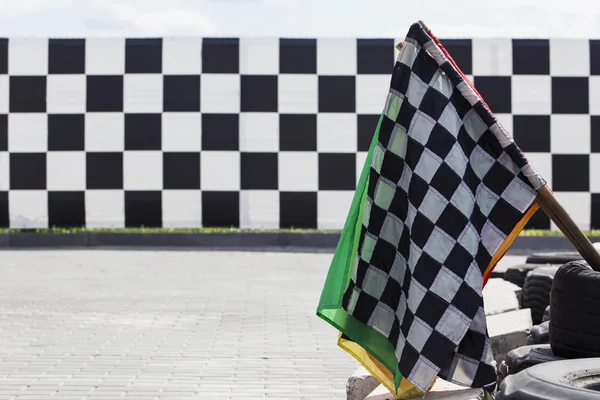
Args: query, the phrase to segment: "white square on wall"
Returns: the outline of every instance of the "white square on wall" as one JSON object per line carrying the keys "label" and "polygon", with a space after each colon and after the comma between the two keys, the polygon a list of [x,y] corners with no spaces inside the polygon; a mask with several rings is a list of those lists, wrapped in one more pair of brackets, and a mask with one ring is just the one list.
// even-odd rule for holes
{"label": "white square on wall", "polygon": [[386,99],[390,89],[390,76],[381,74],[383,75],[356,75],[356,112],[359,114],[374,114],[379,115],[383,111]]}
{"label": "white square on wall", "polygon": [[534,75],[516,75],[511,78],[512,82],[512,112],[517,115],[530,114],[537,114],[550,115],[552,112],[552,89],[550,76]]}
{"label": "white square on wall", "polygon": [[8,195],[9,197],[9,213],[10,227],[14,229],[41,229],[48,228],[48,200],[47,191],[43,190],[24,190],[20,191],[10,191]]}
{"label": "white square on wall", "polygon": [[160,113],[163,109],[163,76],[160,74],[126,74],[124,77],[124,84],[123,105],[125,113]]}
{"label": "white square on wall", "polygon": [[591,152],[590,116],[586,115],[571,115],[553,114],[551,117],[551,148],[550,146],[551,153],[568,154],[586,154]]}
{"label": "white square on wall", "polygon": [[342,229],[345,221],[354,195],[354,191],[319,191],[317,198],[318,207],[317,208],[318,224],[317,229],[336,230]]}
{"label": "white square on wall", "polygon": [[314,152],[300,152],[283,151],[278,153],[278,187],[280,191],[288,191],[292,192],[299,191],[317,191],[319,178],[318,173],[318,153]]}
{"label": "white square on wall", "polygon": [[279,229],[279,192],[275,190],[243,190],[240,194],[240,229]]}
{"label": "white square on wall", "polygon": [[125,190],[161,190],[163,187],[163,160],[161,151],[125,151],[123,155],[123,184]]}
{"label": "white square on wall", "polygon": [[202,227],[202,202],[200,190],[162,190],[162,208],[163,226],[167,228],[179,228]]}
{"label": "white square on wall", "polygon": [[511,114],[497,113],[499,114],[494,114],[496,118],[498,121],[510,135],[512,137],[514,137],[513,130],[513,115]]}
{"label": "white square on wall", "polygon": [[473,76],[508,76],[512,75],[512,40],[509,38],[500,39],[480,38],[472,40],[472,49],[473,71]]}
{"label": "white square on wall", "polygon": [[201,113],[187,112],[164,112],[162,115],[162,151],[178,151],[182,152],[201,151],[202,130],[201,132]]}
{"label": "white square on wall", "polygon": [[200,106],[203,113],[240,113],[240,75],[232,74],[204,74],[201,78],[200,92],[201,92]]}
{"label": "white square on wall", "polygon": [[9,152],[46,152],[48,141],[48,127],[47,114],[39,113],[12,113],[8,115],[8,146]]}
{"label": "white square on wall", "polygon": [[8,74],[13,76],[20,75],[48,75],[48,40],[40,38],[11,38],[9,42],[8,51]]}
{"label": "white square on wall", "polygon": [[344,38],[340,39],[334,38],[317,39],[317,75],[353,75],[357,74],[357,43],[356,39]]}
{"label": "white square on wall", "polygon": [[565,77],[576,76],[583,76],[587,77],[590,73],[590,49],[589,40],[560,38],[550,38],[550,74],[553,76],[561,76]]}
{"label": "white square on wall", "polygon": [[297,114],[305,113],[309,114],[318,112],[318,76],[313,74],[283,74],[278,77],[278,109],[280,113]]}
{"label": "white square on wall", "polygon": [[240,153],[237,151],[202,151],[200,155],[201,164],[200,169],[201,178],[200,179],[201,189],[207,191],[219,191],[240,190]]}
{"label": "white square on wall", "polygon": [[82,191],[86,189],[86,156],[85,152],[67,151],[51,151],[46,154],[47,170],[47,189],[51,191]]}
{"label": "white square on wall", "polygon": [[591,76],[588,78],[589,86],[589,100],[590,102],[589,107],[589,111],[591,115],[600,115],[600,76]]}
{"label": "white square on wall", "polygon": [[85,151],[103,152],[116,151],[120,152],[124,151],[124,113],[106,113],[101,112],[97,113],[85,113]]}
{"label": "white square on wall", "polygon": [[197,75],[201,74],[202,68],[202,38],[174,37],[163,38],[162,53],[162,71],[164,75]]}
{"label": "white square on wall", "polygon": [[357,152],[356,155],[356,176],[355,174],[356,180],[355,178],[356,182],[357,185],[359,181],[368,155],[368,152]]}
{"label": "white square on wall", "polygon": [[[587,192],[554,192],[554,195],[557,200],[565,209],[580,229],[585,231],[590,229],[591,213],[591,195]],[[551,230],[558,230],[558,228],[553,221],[551,224]]]}
{"label": "white square on wall", "polygon": [[265,75],[277,75],[279,72],[279,39],[275,38],[241,38],[239,43],[240,55],[240,74]]}
{"label": "white square on wall", "polygon": [[552,153],[541,153],[533,152],[529,153],[525,152],[525,155],[529,162],[533,167],[541,176],[547,183],[552,190]]}
{"label": "white square on wall", "polygon": [[9,99],[10,95],[9,88],[9,79],[8,75],[0,75],[0,114],[9,114]]}
{"label": "white square on wall", "polygon": [[600,170],[600,153],[590,153],[590,165],[589,169],[590,179],[590,193],[600,193],[600,179],[598,179],[598,174]]}
{"label": "white square on wall", "polygon": [[353,113],[322,113],[317,115],[317,148],[318,152],[333,153],[353,153],[357,151],[357,116]]}
{"label": "white square on wall", "polygon": [[125,224],[125,219],[124,190],[86,190],[85,195],[86,228],[123,228]]}
{"label": "white square on wall", "polygon": [[54,114],[69,114],[78,113],[82,114],[86,112],[86,75],[49,75],[47,78],[47,112]]}
{"label": "white square on wall", "polygon": [[248,152],[279,152],[279,113],[257,112],[244,112],[240,114],[240,150]]}
{"label": "white square on wall", "polygon": [[86,75],[120,75],[125,73],[125,38],[86,38],[85,57]]}

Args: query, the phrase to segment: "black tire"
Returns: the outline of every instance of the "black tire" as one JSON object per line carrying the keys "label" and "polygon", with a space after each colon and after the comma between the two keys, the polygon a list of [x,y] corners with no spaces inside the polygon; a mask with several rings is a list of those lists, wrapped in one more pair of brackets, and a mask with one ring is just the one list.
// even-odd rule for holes
{"label": "black tire", "polygon": [[532,345],[523,346],[512,350],[507,354],[503,363],[505,363],[505,376],[517,373],[532,366],[548,362],[556,361],[562,359],[555,355],[554,355],[549,344],[538,344]]}
{"label": "black tire", "polygon": [[548,362],[530,367],[516,374],[507,376],[501,383],[495,400],[600,400],[600,357],[582,360],[564,360]]}
{"label": "black tire", "polygon": [[524,284],[525,278],[528,273],[533,270],[542,266],[538,264],[520,264],[506,269],[503,279],[512,283],[522,288]]}
{"label": "black tire", "polygon": [[542,323],[544,312],[550,303],[550,294],[554,277],[559,267],[557,266],[543,266],[530,271],[527,275],[523,287],[521,301],[521,307],[531,309],[532,321],[535,326]]}
{"label": "black tire", "polygon": [[526,258],[526,263],[531,264],[557,264],[562,265],[568,263],[572,261],[583,260],[583,257],[577,252],[549,252],[547,253],[536,253],[531,255]]}
{"label": "black tire", "polygon": [[550,297],[551,317],[549,324],[549,340],[554,354],[566,358],[583,358],[600,357],[600,272],[595,271],[584,261],[573,261],[559,268],[555,276]]}
{"label": "black tire", "polygon": [[527,338],[527,345],[542,345],[549,344],[549,321],[547,321],[532,327],[529,334]]}

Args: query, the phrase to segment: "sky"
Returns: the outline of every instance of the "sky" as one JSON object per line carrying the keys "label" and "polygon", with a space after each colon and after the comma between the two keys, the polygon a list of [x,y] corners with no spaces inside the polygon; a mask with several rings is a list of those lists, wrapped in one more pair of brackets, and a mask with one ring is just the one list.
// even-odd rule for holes
{"label": "sky", "polygon": [[514,38],[600,38],[600,0],[415,0],[410,2],[402,0],[0,0],[0,37],[87,37],[110,36],[145,37],[187,36],[242,37],[352,37],[402,38],[413,21],[423,20],[439,38],[509,37]]}

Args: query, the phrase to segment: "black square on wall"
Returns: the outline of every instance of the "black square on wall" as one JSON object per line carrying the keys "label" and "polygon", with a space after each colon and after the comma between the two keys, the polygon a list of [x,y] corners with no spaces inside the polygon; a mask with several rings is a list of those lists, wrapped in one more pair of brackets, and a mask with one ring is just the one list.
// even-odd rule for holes
{"label": "black square on wall", "polygon": [[7,74],[8,72],[8,44],[9,42],[7,38],[0,38],[0,74]]}
{"label": "black square on wall", "polygon": [[476,76],[474,79],[474,84],[477,90],[485,100],[493,113],[511,113],[512,105],[512,93],[511,78],[503,76]]}
{"label": "black square on wall", "polygon": [[240,93],[241,101],[241,112],[278,112],[278,77],[275,75],[241,75],[241,89]]}
{"label": "black square on wall", "polygon": [[47,89],[45,76],[11,76],[9,83],[10,86],[9,91],[10,94],[9,101],[10,112],[17,113],[23,112],[27,113],[46,112],[46,101]]}
{"label": "black square on wall", "polygon": [[[600,193],[592,193],[591,196],[591,229],[596,230],[600,229]],[[0,205],[1,207],[2,201],[0,196]]]}
{"label": "black square on wall", "polygon": [[591,116],[591,122],[590,120],[591,128],[591,152],[596,153],[600,152],[600,116]]}
{"label": "black square on wall", "polygon": [[332,153],[319,153],[319,190],[355,190],[356,186],[356,154]]}
{"label": "black square on wall", "polygon": [[356,84],[354,76],[319,76],[319,91],[318,95],[319,107],[319,112],[347,112],[354,113],[356,108]]}
{"label": "black square on wall", "polygon": [[161,191],[125,191],[125,227],[162,227],[162,195]]}
{"label": "black square on wall", "polygon": [[548,39],[512,39],[513,74],[540,75],[550,75],[550,45]]}
{"label": "black square on wall", "polygon": [[301,74],[315,74],[317,69],[317,43],[316,39],[279,39],[279,57],[280,63],[279,67],[280,73]]}
{"label": "black square on wall", "polygon": [[390,74],[394,67],[394,39],[357,39],[357,74]]}
{"label": "black square on wall", "polygon": [[239,40],[234,38],[204,38],[202,46],[202,69],[203,73],[239,73]]}
{"label": "black square on wall", "polygon": [[200,112],[200,75],[174,75],[174,76],[164,76],[163,93],[163,112]]}
{"label": "black square on wall", "polygon": [[472,74],[472,39],[445,39],[440,42],[446,49],[457,64],[461,71],[466,75]]}
{"label": "black square on wall", "polygon": [[514,140],[521,149],[526,152],[550,152],[551,140],[551,120],[550,115],[513,115],[513,136]]}
{"label": "black square on wall", "polygon": [[125,114],[124,122],[125,146],[125,150],[161,150],[162,144],[161,126],[162,122],[161,114]]}
{"label": "black square on wall", "polygon": [[600,75],[600,39],[591,39],[590,42],[590,71],[591,75]]}
{"label": "black square on wall", "polygon": [[539,209],[530,219],[526,225],[524,229],[549,230],[551,227],[551,220],[543,210]]}
{"label": "black square on wall", "polygon": [[278,190],[278,157],[277,153],[241,153],[240,157],[241,185],[242,190],[262,189],[269,190]]}
{"label": "black square on wall", "polygon": [[94,152],[86,154],[86,189],[123,189],[123,152]]}
{"label": "black square on wall", "polygon": [[0,114],[0,151],[8,151],[8,115],[6,114]]}
{"label": "black square on wall", "polygon": [[280,121],[279,142],[281,151],[317,151],[317,114],[280,114]]}
{"label": "black square on wall", "polygon": [[239,209],[240,205],[239,195],[239,191],[202,191],[202,221],[203,227],[239,227],[240,213]]}
{"label": "black square on wall", "polygon": [[200,189],[200,153],[194,152],[172,152],[163,154],[163,189]]}
{"label": "black square on wall", "polygon": [[46,190],[46,153],[10,153],[10,189],[15,190]]}
{"label": "black square on wall", "polygon": [[131,38],[126,40],[125,47],[125,73],[162,73],[162,39],[158,38]]}
{"label": "black square on wall", "polygon": [[48,194],[48,218],[50,227],[66,228],[71,227],[85,227],[85,193],[82,191],[50,191]]}
{"label": "black square on wall", "polygon": [[587,77],[552,77],[552,113],[580,114],[587,114],[589,111],[589,86]]}
{"label": "black square on wall", "polygon": [[108,75],[106,76],[98,75],[87,76],[86,98],[87,112],[123,112],[123,75]]}
{"label": "black square on wall", "polygon": [[85,121],[84,114],[50,114],[48,117],[48,151],[85,151]]}
{"label": "black square on wall", "polygon": [[280,229],[298,228],[305,229],[317,229],[317,192],[280,192]]}
{"label": "black square on wall", "polygon": [[85,39],[49,39],[48,48],[48,70],[50,74],[85,74],[85,61],[86,57],[85,52],[86,47],[85,43]]}
{"label": "black square on wall", "polygon": [[45,153],[11,153],[9,162],[10,174],[10,189],[17,190],[42,190],[46,189],[46,157]]}
{"label": "black square on wall", "polygon": [[8,192],[4,191],[0,191],[0,228],[10,228],[9,205],[8,196]]}
{"label": "black square on wall", "polygon": [[357,124],[357,143],[358,151],[368,151],[370,147],[371,143],[379,121],[380,115],[372,114],[374,115],[358,115]]}
{"label": "black square on wall", "polygon": [[552,189],[555,191],[589,191],[589,154],[552,154]]}
{"label": "black square on wall", "polygon": [[225,151],[234,151],[239,149],[239,114],[202,114],[202,150]]}

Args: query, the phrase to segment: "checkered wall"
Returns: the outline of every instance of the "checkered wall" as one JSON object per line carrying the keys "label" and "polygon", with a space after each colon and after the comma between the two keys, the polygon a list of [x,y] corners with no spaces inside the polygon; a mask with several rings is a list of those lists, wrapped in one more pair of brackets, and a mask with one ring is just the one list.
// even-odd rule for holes
{"label": "checkered wall", "polygon": [[[0,227],[39,228],[54,226],[121,227],[149,226],[181,227],[232,226],[247,228],[341,228],[387,92],[398,39],[227,39],[203,38],[132,39],[103,38],[99,39],[7,39],[0,41]],[[600,172],[600,40],[501,40],[442,40],[453,56],[555,191],[558,198],[582,229],[600,228]],[[550,220],[540,211],[529,226],[549,229]]]}

